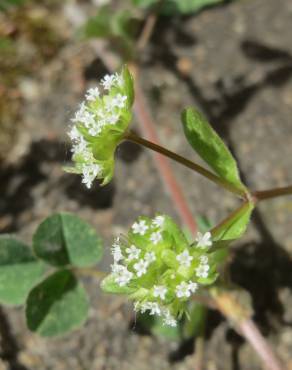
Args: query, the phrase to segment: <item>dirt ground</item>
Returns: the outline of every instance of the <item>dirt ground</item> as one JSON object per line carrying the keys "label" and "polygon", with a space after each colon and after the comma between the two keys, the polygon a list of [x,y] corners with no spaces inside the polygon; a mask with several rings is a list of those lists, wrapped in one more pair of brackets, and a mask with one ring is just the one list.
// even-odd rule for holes
{"label": "dirt ground", "polygon": [[[67,211],[75,213],[94,225],[104,240],[106,252],[101,268],[108,270],[110,262],[108,249],[114,236],[127,228],[139,214],[153,215],[157,211],[170,214],[179,222],[179,218],[162,183],[150,153],[125,143],[119,150],[114,182],[103,188],[96,185],[90,190],[81,185],[80,178],[63,172],[62,167],[70,158],[70,148],[66,133],[70,119],[87,88],[95,83],[105,72],[105,68],[92,43],[79,40],[76,36],[76,25],[83,21],[83,14],[93,14],[93,6],[86,2],[56,2],[27,8],[22,13],[0,16],[0,29],[15,33],[16,50],[0,58],[0,230],[4,233],[14,233],[28,242],[40,221],[55,211]],[[222,135],[239,162],[243,177],[253,190],[292,184],[292,2],[288,0],[241,0],[202,11],[196,16],[159,20],[155,32],[142,60],[142,85],[162,143],[184,155],[199,161],[186,142],[179,122],[181,109],[193,104],[203,111],[218,132]],[[178,343],[147,335],[139,335],[131,325],[133,307],[119,298],[101,293],[97,282],[87,277],[84,281],[91,300],[90,318],[84,327],[65,337],[47,340],[30,333],[25,327],[23,309],[0,309],[0,370],[133,370],[164,369],[183,370],[194,369],[193,343]],[[292,197],[286,197],[264,203],[255,212],[252,223],[245,237],[233,247],[230,267],[232,281],[251,292],[255,320],[283,361],[292,367],[292,232]],[[218,313],[210,310],[205,348],[205,369],[210,370],[256,370],[262,367],[253,351]],[[238,205],[233,197],[177,164],[172,164],[173,169],[194,215],[204,215],[215,224]],[[46,28],[38,28],[38,19],[47,19]],[[134,121],[133,126],[139,132],[138,123]]]}

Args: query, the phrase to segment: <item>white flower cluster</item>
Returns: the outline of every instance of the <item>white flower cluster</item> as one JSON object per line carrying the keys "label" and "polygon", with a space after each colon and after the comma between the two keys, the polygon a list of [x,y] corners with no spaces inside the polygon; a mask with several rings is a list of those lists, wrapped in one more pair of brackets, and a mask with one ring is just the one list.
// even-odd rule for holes
{"label": "white flower cluster", "polygon": [[126,105],[127,96],[123,94],[123,77],[117,73],[113,75],[107,75],[100,81],[104,91],[109,93],[102,96],[98,87],[90,88],[85,95],[85,101],[81,103],[80,107],[71,120],[73,124],[68,134],[73,143],[72,150],[74,160],[78,161],[78,168],[84,177],[82,181],[89,189],[93,181],[96,177],[102,177],[103,168],[102,164],[95,160],[92,150],[92,142],[88,140],[90,136],[94,138],[101,137],[107,128],[118,125],[122,112]]}
{"label": "white flower cluster", "polygon": [[[208,255],[203,251],[199,251],[203,248],[206,249],[212,245],[211,233],[197,234],[197,244],[195,248],[189,246],[186,240],[182,239],[181,243],[174,240],[172,234],[176,229],[172,229],[173,224],[167,216],[158,215],[152,220],[146,217],[138,219],[132,226],[130,230],[129,237],[124,239],[117,238],[112,247],[112,253],[114,260],[112,267],[112,275],[116,284],[121,287],[133,287],[138,290],[142,287],[143,297],[138,299],[135,305],[135,310],[143,313],[147,311],[151,315],[157,315],[162,317],[165,324],[175,326],[176,322],[174,315],[171,312],[171,302],[181,302],[182,305],[188,298],[198,290],[199,286],[198,279],[208,277],[210,268]],[[171,268],[163,259],[165,255],[164,251],[170,251],[172,262],[170,266],[177,264],[177,268]],[[182,251],[182,243],[186,246]],[[152,285],[149,286],[149,281],[153,281]],[[180,253],[173,252],[180,249]],[[142,284],[145,280],[146,285]]]}
{"label": "white flower cluster", "polygon": [[[116,283],[122,286],[126,285],[132,278],[138,278],[147,273],[147,270],[150,264],[156,260],[156,256],[154,251],[145,251],[143,257],[141,256],[142,250],[133,244],[125,248],[124,249],[124,254],[122,253],[121,242],[120,238],[117,238],[112,247],[112,254],[114,259],[114,263],[112,266],[112,271],[116,277]],[[152,223],[153,231],[150,236],[150,241],[155,245],[162,241],[162,235],[161,230],[157,230],[157,227],[162,228],[164,220],[163,216],[158,216],[153,219]],[[139,222],[135,222],[132,226],[133,233],[138,234],[143,236],[149,228],[145,220],[140,220]],[[133,270],[133,272],[129,272],[127,267],[130,263]],[[123,260],[123,264],[119,263]]]}

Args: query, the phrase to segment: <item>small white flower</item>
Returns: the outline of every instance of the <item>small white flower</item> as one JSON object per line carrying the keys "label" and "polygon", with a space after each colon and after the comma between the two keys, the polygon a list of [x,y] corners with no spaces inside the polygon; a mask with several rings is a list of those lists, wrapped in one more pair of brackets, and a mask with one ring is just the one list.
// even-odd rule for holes
{"label": "small white flower", "polygon": [[82,122],[84,115],[87,111],[86,112],[86,107],[84,102],[82,102],[79,107],[79,109],[75,114],[74,118],[71,119],[72,122]]}
{"label": "small white flower", "polygon": [[112,273],[117,274],[121,273],[125,270],[125,266],[117,263],[115,263],[111,265],[111,267]]}
{"label": "small white flower", "polygon": [[160,314],[161,316],[161,310],[158,304],[159,303],[153,302],[146,302],[142,305],[141,310],[142,313],[146,311],[146,310],[150,310],[149,314],[151,315],[155,315],[155,314],[159,316]]}
{"label": "small white flower", "polygon": [[120,247],[120,236],[119,236],[115,238],[113,243],[112,246],[113,248],[118,247]]}
{"label": "small white flower", "polygon": [[109,115],[106,119],[106,122],[111,125],[113,125],[117,123],[119,119],[120,118],[118,114],[111,114],[113,115]]}
{"label": "small white flower", "polygon": [[135,222],[132,226],[133,232],[134,234],[145,235],[146,231],[147,231],[148,227],[145,220],[140,220],[139,222]]}
{"label": "small white flower", "polygon": [[183,252],[176,257],[177,261],[183,266],[188,267],[190,266],[191,262],[193,259],[193,257],[189,255],[189,253],[187,249],[186,248]]}
{"label": "small white flower", "polygon": [[163,312],[164,317],[163,322],[164,324],[172,327],[176,327],[177,326],[177,322],[172,315],[171,315],[169,310],[167,309],[166,308]]}
{"label": "small white flower", "polygon": [[198,259],[200,259],[200,263],[203,264],[208,264],[208,256],[204,255],[203,255]]}
{"label": "small white flower", "polygon": [[149,264],[155,261],[156,259],[155,253],[153,252],[147,252],[144,257],[144,260]]}
{"label": "small white flower", "polygon": [[102,78],[101,83],[105,90],[110,90],[113,85],[114,85],[115,81],[115,76],[113,75],[105,75],[103,79]]}
{"label": "small white flower", "polygon": [[162,241],[162,236],[160,232],[155,232],[151,234],[150,239],[152,243],[156,245],[157,244],[161,241]]}
{"label": "small white flower", "polygon": [[196,240],[198,244],[197,245],[198,248],[204,248],[212,246],[212,239],[211,241],[212,236],[210,232],[206,232],[205,234],[198,232],[195,240]]}
{"label": "small white flower", "polygon": [[162,227],[164,223],[165,219],[165,217],[160,215],[159,215],[155,217],[152,222],[154,226],[158,227]]}
{"label": "small white flower", "polygon": [[90,88],[87,92],[85,96],[87,100],[91,101],[95,101],[98,97],[99,99],[100,93],[98,87],[94,87],[96,88]]}
{"label": "small white flower", "polygon": [[167,293],[167,288],[164,286],[160,286],[154,285],[153,289],[154,289],[153,295],[155,296],[153,297],[159,297],[163,300],[165,299],[166,291]]}
{"label": "small white flower", "polygon": [[91,128],[90,126],[88,131],[91,136],[96,136],[100,134],[102,127],[101,125],[95,124],[96,125],[92,125]]}
{"label": "small white flower", "polygon": [[123,257],[122,253],[121,248],[120,246],[115,246],[117,247],[112,248],[112,254],[115,262],[117,262],[123,259]]}
{"label": "small white flower", "polygon": [[198,284],[195,282],[190,281],[188,285],[189,289],[192,293],[195,293],[198,288]]}
{"label": "small white flower", "polygon": [[129,271],[128,271],[126,267],[122,265],[114,264],[116,265],[112,265],[112,270],[115,275],[116,275],[115,280],[116,283],[120,286],[124,286],[128,284],[132,278],[133,277],[133,273]]}
{"label": "small white flower", "polygon": [[88,152],[88,143],[83,139],[85,138],[81,137],[80,138],[72,147],[71,151],[75,154],[79,154],[83,155],[87,150]]}
{"label": "small white flower", "polygon": [[70,121],[77,123],[82,123],[87,127],[88,127],[95,124],[95,115],[87,111],[85,106],[86,105],[82,104],[79,110],[75,113],[75,117]]}
{"label": "small white flower", "polygon": [[120,74],[116,73],[115,74],[114,76],[116,84],[121,87],[122,85],[123,87],[124,82],[123,78]]}
{"label": "small white flower", "polygon": [[148,262],[142,259],[140,260],[136,263],[135,263],[133,267],[134,267],[134,268],[137,272],[137,276],[140,277],[146,273],[147,272]]}
{"label": "small white flower", "polygon": [[196,275],[200,278],[207,278],[209,273],[210,266],[207,264],[201,264],[196,268],[195,272],[196,270]]}
{"label": "small white flower", "polygon": [[136,259],[138,259],[141,252],[142,251],[135,246],[136,245],[132,245],[128,248],[126,248],[126,252],[128,255],[128,260],[131,260],[129,261]]}
{"label": "small white flower", "polygon": [[82,168],[83,177],[82,179],[82,183],[84,183],[89,189],[91,186],[93,181],[96,177],[98,175],[101,173],[102,167],[98,164],[84,164]]}
{"label": "small white flower", "polygon": [[68,135],[72,141],[79,141],[83,139],[83,137],[81,133],[79,131],[76,126],[73,126],[71,130],[69,131]]}
{"label": "small white flower", "polygon": [[191,292],[188,284],[184,281],[177,286],[176,287],[176,296],[179,298],[187,297],[185,298],[187,298],[191,296]]}
{"label": "small white flower", "polygon": [[114,98],[113,96],[112,103],[113,107],[124,108],[125,106],[125,101],[127,100],[127,96],[119,94],[117,94]]}

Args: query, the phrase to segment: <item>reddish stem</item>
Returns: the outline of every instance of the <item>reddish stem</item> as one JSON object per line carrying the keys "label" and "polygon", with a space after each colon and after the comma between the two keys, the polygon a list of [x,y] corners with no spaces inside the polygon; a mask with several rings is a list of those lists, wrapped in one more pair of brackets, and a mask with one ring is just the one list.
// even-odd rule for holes
{"label": "reddish stem", "polygon": [[238,323],[238,328],[240,329],[241,333],[247,340],[262,360],[266,368],[270,370],[285,370],[284,366],[281,364],[279,359],[274,354],[272,349],[266,340],[265,340],[252,320],[247,319]]}

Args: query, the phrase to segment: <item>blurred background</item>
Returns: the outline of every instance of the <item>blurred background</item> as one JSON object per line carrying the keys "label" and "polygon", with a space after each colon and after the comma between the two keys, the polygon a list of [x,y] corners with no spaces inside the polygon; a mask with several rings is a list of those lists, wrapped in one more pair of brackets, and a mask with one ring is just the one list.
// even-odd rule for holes
{"label": "blurred background", "polygon": [[[70,144],[66,135],[70,121],[87,88],[95,85],[108,70],[107,61],[114,56],[128,61],[135,53],[138,38],[151,11],[147,6],[156,1],[54,0],[0,0],[0,233],[14,233],[28,243],[37,226],[44,218],[57,211],[73,212],[92,224],[103,238],[107,251],[101,267],[107,271],[111,262],[108,251],[113,237],[127,229],[138,214],[152,215],[156,212],[168,213],[181,223],[172,199],[163,184],[151,155],[133,144],[124,143],[117,151],[117,166],[114,181],[103,188],[97,184],[89,190],[82,185],[80,177],[64,173],[61,167],[70,160]],[[180,112],[188,105],[199,107],[239,160],[242,176],[251,189],[262,189],[292,184],[292,2],[288,0],[275,0],[202,1],[182,0],[160,10],[151,38],[139,53],[140,86],[154,120],[156,133],[165,146],[199,162],[184,138],[180,123]],[[90,278],[84,278],[91,301],[90,317],[84,327],[62,338],[47,340],[29,332],[25,325],[22,308],[0,308],[0,370],[99,370],[194,369],[195,343],[192,335],[177,336],[151,332],[135,321],[131,305],[122,299],[100,293],[98,282]],[[246,236],[234,245],[230,261],[231,280],[251,293],[255,321],[284,362],[292,367],[292,260],[292,198],[284,197],[260,205]],[[208,310],[205,323],[204,368],[212,370],[261,369],[261,364],[253,351],[217,311]],[[205,217],[214,225],[236,207],[237,201],[232,196],[188,170],[174,163],[171,167],[195,218]],[[138,119],[134,119],[133,127],[138,133],[141,129]]]}

